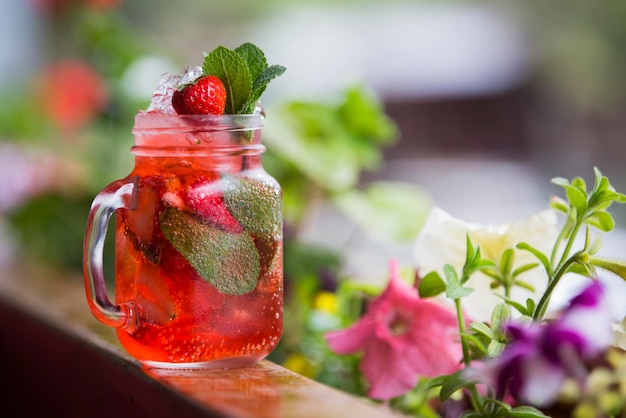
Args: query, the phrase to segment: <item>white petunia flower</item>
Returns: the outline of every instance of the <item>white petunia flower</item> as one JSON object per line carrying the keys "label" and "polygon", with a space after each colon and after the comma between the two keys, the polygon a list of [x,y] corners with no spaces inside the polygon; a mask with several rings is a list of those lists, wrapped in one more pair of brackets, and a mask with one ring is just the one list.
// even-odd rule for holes
{"label": "white petunia flower", "polygon": [[621,323],[613,325],[614,336],[615,342],[614,340],[614,345],[626,351],[626,316]]}
{"label": "white petunia flower", "polygon": [[[549,256],[558,234],[556,212],[551,209],[546,209],[525,220],[510,224],[494,225],[479,225],[465,222],[454,218],[440,208],[436,207],[431,210],[414,246],[414,256],[419,273],[422,277],[432,271],[438,271],[443,278],[443,266],[450,263],[459,273],[466,259],[466,236],[468,234],[474,246],[479,246],[483,258],[499,263],[504,252],[508,249],[513,249],[515,253],[513,270],[525,264],[539,262],[531,253],[514,248],[519,242],[526,242]],[[491,278],[480,272],[471,277],[466,286],[475,289],[470,295],[462,299],[462,305],[465,312],[473,321],[489,321],[493,308],[503,300],[494,293],[504,294],[502,287],[490,289]],[[521,274],[519,279],[531,285],[535,289],[534,293],[515,285],[510,293],[512,299],[523,304],[529,296],[535,299],[546,290],[547,276],[542,265]]]}

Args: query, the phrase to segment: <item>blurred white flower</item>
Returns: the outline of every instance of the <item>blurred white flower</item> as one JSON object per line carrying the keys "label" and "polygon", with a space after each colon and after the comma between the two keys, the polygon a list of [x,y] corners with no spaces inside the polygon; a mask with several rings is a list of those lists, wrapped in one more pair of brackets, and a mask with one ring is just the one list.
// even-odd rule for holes
{"label": "blurred white flower", "polygon": [[[508,249],[513,249],[515,254],[513,270],[525,264],[539,262],[531,253],[514,248],[519,243],[524,241],[549,256],[558,234],[556,213],[551,209],[544,210],[525,220],[510,224],[494,225],[479,225],[465,222],[455,218],[436,206],[431,211],[416,241],[414,248],[414,256],[419,273],[422,277],[432,271],[437,271],[443,278],[443,266],[450,263],[459,273],[466,259],[466,234],[475,246],[479,246],[483,258],[499,263],[504,252]],[[470,295],[462,299],[462,306],[466,314],[474,321],[489,321],[494,306],[503,300],[495,294],[503,294],[503,288],[490,289],[491,278],[480,272],[471,277],[466,286],[475,289]],[[535,294],[516,285],[511,292],[511,298],[524,304],[528,297],[535,297],[546,289],[547,277],[544,268],[540,266],[520,274],[519,279],[533,286],[535,290]]]}
{"label": "blurred white flower", "polygon": [[613,325],[614,337],[615,338],[614,345],[626,351],[626,316],[621,323]]}

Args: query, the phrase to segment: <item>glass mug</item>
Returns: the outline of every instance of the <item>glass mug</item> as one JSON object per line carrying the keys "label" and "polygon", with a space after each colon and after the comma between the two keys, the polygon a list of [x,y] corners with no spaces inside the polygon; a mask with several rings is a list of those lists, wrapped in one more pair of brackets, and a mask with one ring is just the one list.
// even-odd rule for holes
{"label": "glass mug", "polygon": [[[135,157],[135,168],[126,178],[111,183],[95,197],[90,210],[84,242],[84,274],[87,299],[92,313],[101,322],[116,329],[118,338],[127,352],[147,367],[202,368],[226,368],[252,365],[269,354],[278,344],[283,329],[282,196],[279,184],[262,168],[261,155],[265,148],[261,142],[262,115],[226,115],[176,116],[141,113],[136,116],[134,129],[135,143],[131,150]],[[109,299],[103,268],[103,248],[109,220],[115,213],[115,302]]]}

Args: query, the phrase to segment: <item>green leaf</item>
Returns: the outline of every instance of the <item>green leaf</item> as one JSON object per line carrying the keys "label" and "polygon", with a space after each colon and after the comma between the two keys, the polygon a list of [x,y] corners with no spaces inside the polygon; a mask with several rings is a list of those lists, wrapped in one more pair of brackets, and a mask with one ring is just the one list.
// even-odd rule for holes
{"label": "green leaf", "polygon": [[588,251],[589,255],[594,255],[598,253],[602,246],[602,238],[599,233],[594,236],[594,237],[593,241],[589,247],[587,251]]}
{"label": "green leaf", "polygon": [[488,344],[487,351],[487,355],[492,358],[496,357],[502,353],[506,345],[503,343],[497,340],[493,340]]}
{"label": "green leaf", "polygon": [[461,286],[458,282],[452,285],[448,284],[446,291],[446,296],[451,299],[460,299],[472,293],[474,289]]}
{"label": "green leaf", "polygon": [[568,273],[572,273],[587,277],[592,278],[596,276],[596,272],[594,267],[588,263],[572,263],[569,267],[566,272]]}
{"label": "green leaf", "polygon": [[592,257],[589,261],[590,264],[600,268],[611,272],[626,280],[626,262],[622,260],[612,258],[600,257]]}
{"label": "green leaf", "polygon": [[587,195],[582,191],[576,187],[572,186],[564,186],[566,193],[566,195],[571,205],[576,209],[579,214],[581,214],[585,212],[587,208]]}
{"label": "green leaf", "polygon": [[515,286],[523,288],[533,293],[535,292],[535,288],[529,283],[518,279],[514,281],[514,284]]}
{"label": "green leaf", "polygon": [[534,311],[536,304],[535,300],[531,298],[527,298],[526,302],[526,306],[529,313],[531,313],[527,316],[531,316]]}
{"label": "green leaf", "polygon": [[562,177],[556,177],[552,179],[551,182],[556,185],[563,186],[561,187],[569,186],[570,184],[568,180]]}
{"label": "green leaf", "polygon": [[513,307],[514,308],[523,315],[530,316],[532,316],[534,310],[530,310],[525,306],[518,302],[499,294],[494,294],[498,297],[499,297],[504,300],[506,304]]}
{"label": "green leaf", "polygon": [[610,184],[607,177],[605,177],[597,167],[594,167],[594,176],[595,180],[594,189],[596,191],[600,191],[607,190],[610,188]]}
{"label": "green leaf", "polygon": [[447,283],[446,290],[446,296],[451,299],[459,299],[472,293],[474,289],[463,287],[453,266],[447,263],[444,267],[444,275],[446,279]]}
{"label": "green leaf", "polygon": [[191,215],[173,207],[167,207],[161,215],[161,228],[165,236],[175,249],[183,255],[200,276],[216,288],[219,292],[231,295],[240,295],[248,293],[255,289],[260,271],[259,253],[252,238],[247,232],[239,233],[230,233],[212,225],[200,222]]}
{"label": "green leaf", "polygon": [[282,236],[282,203],[279,186],[266,180],[262,181],[254,178],[237,175],[223,174],[221,178],[225,204],[231,213],[244,228],[248,232],[258,238],[276,240]]}
{"label": "green leaf", "polygon": [[517,244],[517,249],[528,251],[532,253],[541,263],[546,271],[548,275],[551,275],[551,269],[550,262],[547,257],[547,256],[537,249],[533,247],[529,244],[525,242]]}
{"label": "green leaf", "polygon": [[258,101],[269,83],[274,79],[281,75],[287,70],[284,66],[274,65],[267,68],[253,81],[251,94],[249,99],[245,106],[243,113],[252,113],[257,104]]}
{"label": "green leaf", "polygon": [[615,222],[611,214],[607,212],[603,211],[594,212],[584,220],[584,222],[595,227],[604,232],[608,232],[612,230],[615,226]]}
{"label": "green leaf", "polygon": [[459,417],[460,418],[484,418],[484,416],[482,413],[471,410],[466,410],[468,411],[464,411]]}
{"label": "green leaf", "polygon": [[575,177],[572,181],[571,184],[574,188],[575,187],[581,191],[585,196],[586,198],[587,194],[587,189],[586,184],[583,178],[579,177]]}
{"label": "green leaf", "polygon": [[427,385],[427,389],[430,389],[442,386],[449,377],[449,375],[441,375],[428,380]]}
{"label": "green leaf", "polygon": [[466,253],[465,266],[469,266],[472,263],[476,256],[475,252],[476,250],[474,246],[469,235],[470,234],[466,234]]}
{"label": "green leaf", "polygon": [[567,202],[559,197],[555,196],[551,198],[550,203],[550,207],[551,207],[556,210],[562,212],[566,214],[569,212],[569,206]]}
{"label": "green leaf", "polygon": [[514,270],[512,274],[513,277],[516,277],[525,272],[531,270],[535,268],[540,264],[536,263],[529,263],[524,265],[523,265]]}
{"label": "green leaf", "polygon": [[506,416],[516,418],[537,418],[539,417],[548,418],[550,417],[539,410],[531,406],[523,405],[521,406],[515,407],[508,411]]}
{"label": "green leaf", "polygon": [[443,382],[439,396],[442,401],[445,401],[457,391],[473,383],[462,375],[463,371],[460,371],[448,376]]}
{"label": "green leaf", "polygon": [[607,191],[602,191],[592,194],[589,199],[588,206],[590,210],[601,210],[606,209],[611,206],[614,201],[619,201],[619,194],[611,190],[605,190]]}
{"label": "green leaf", "polygon": [[500,303],[495,306],[492,312],[491,319],[491,323],[492,329],[498,332],[503,332],[504,329],[509,321],[510,317],[510,308],[507,304]]}
{"label": "green leaf", "polygon": [[456,271],[453,266],[449,264],[445,264],[443,269],[445,278],[449,285],[451,284],[454,285],[458,285],[460,284],[458,276]]}
{"label": "green leaf", "polygon": [[425,275],[422,279],[419,285],[418,291],[421,298],[433,297],[445,291],[447,286],[437,271],[433,271]]}
{"label": "green leaf", "polygon": [[483,342],[478,335],[472,334],[461,334],[461,338],[471,344],[472,352],[474,358],[479,358],[487,355],[487,348]]}
{"label": "green leaf", "polygon": [[203,73],[209,75],[215,75],[223,82],[227,93],[227,98],[225,110],[225,114],[235,114],[240,113],[244,106],[249,101],[252,90],[252,78],[247,64],[243,57],[236,52],[225,47],[221,46],[215,49],[206,55],[203,65]]}
{"label": "green leaf", "polygon": [[364,142],[376,145],[388,145],[394,143],[398,136],[398,129],[390,118],[385,114],[383,105],[380,100],[365,88],[357,86],[348,88],[345,94],[345,101],[338,109],[338,115],[343,123],[351,134],[360,142]]}
{"label": "green leaf", "polygon": [[500,270],[504,276],[508,276],[511,272],[514,262],[514,250],[509,248],[503,252],[501,257],[500,264]]}
{"label": "green leaf", "polygon": [[248,67],[250,74],[252,80],[256,80],[259,76],[268,66],[266,58],[262,50],[254,44],[247,42],[234,49],[234,51],[242,57]]}
{"label": "green leaf", "polygon": [[487,324],[480,322],[472,322],[469,326],[470,329],[487,337],[492,340],[495,336],[493,331]]}

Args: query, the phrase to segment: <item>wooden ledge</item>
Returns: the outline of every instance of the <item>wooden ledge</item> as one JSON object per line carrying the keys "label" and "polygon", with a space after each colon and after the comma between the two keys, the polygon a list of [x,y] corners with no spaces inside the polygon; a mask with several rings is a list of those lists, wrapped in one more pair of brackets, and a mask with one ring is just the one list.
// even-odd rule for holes
{"label": "wooden ledge", "polygon": [[48,272],[5,270],[0,271],[0,315],[2,326],[0,337],[0,352],[4,381],[0,407],[0,415],[10,417],[126,417],[178,417],[193,418],[197,417],[238,418],[243,417],[276,418],[339,417],[398,417],[386,407],[372,404],[296,374],[268,361],[263,361],[254,367],[228,370],[163,371],[158,374],[143,370],[137,362],[128,357],[117,341],[113,330],[97,322],[88,310],[81,278],[62,276]]}

